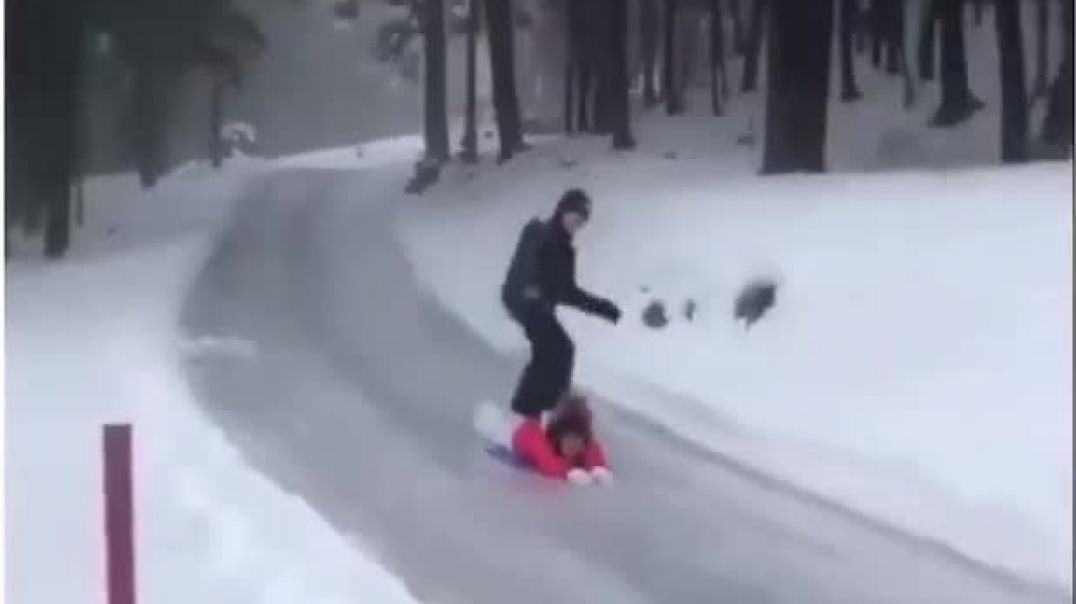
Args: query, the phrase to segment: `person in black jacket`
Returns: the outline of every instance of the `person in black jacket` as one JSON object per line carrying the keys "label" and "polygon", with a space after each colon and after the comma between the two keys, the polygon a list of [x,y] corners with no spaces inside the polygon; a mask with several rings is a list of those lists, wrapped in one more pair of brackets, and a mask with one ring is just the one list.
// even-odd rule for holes
{"label": "person in black jacket", "polygon": [[524,370],[511,401],[512,411],[529,418],[539,418],[542,411],[550,411],[569,389],[574,362],[574,344],[556,317],[555,310],[558,305],[567,305],[616,323],[621,315],[620,309],[610,300],[592,295],[578,286],[575,279],[576,253],[572,239],[590,217],[591,201],[584,191],[572,188],[563,194],[552,216],[545,223],[535,218],[524,227],[502,287],[502,301],[509,314],[522,328],[531,346],[531,358]]}

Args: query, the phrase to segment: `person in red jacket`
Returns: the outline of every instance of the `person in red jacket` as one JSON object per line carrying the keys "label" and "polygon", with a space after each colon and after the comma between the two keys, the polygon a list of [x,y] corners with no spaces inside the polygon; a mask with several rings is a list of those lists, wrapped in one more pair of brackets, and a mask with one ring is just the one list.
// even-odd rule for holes
{"label": "person in red jacket", "polygon": [[516,454],[530,462],[539,473],[548,477],[565,479],[575,484],[584,485],[595,483],[611,484],[612,477],[602,448],[594,433],[592,422],[592,415],[584,397],[576,393],[569,393],[561,401],[551,415],[544,430],[538,418],[526,417],[517,427],[512,438],[512,446]]}

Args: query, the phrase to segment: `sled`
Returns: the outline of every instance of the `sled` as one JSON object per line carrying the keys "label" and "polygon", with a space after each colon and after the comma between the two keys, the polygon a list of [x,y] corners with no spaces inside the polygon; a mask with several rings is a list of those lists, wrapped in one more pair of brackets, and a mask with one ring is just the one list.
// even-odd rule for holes
{"label": "sled", "polygon": [[529,469],[533,466],[528,460],[516,454],[512,446],[512,436],[522,420],[518,415],[491,402],[486,401],[479,404],[475,411],[474,422],[474,427],[484,451],[497,460],[514,467],[522,469]]}

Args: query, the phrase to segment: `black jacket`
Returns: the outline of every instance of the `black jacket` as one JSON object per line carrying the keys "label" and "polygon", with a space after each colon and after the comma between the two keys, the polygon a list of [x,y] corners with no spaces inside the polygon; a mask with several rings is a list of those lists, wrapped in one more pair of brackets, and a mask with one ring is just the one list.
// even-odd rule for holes
{"label": "black jacket", "polygon": [[615,319],[615,305],[580,288],[576,282],[576,252],[570,236],[563,228],[559,215],[555,215],[546,223],[533,218],[523,229],[502,288],[502,301],[511,315],[518,320],[530,311],[537,309],[551,313],[557,304],[575,307],[585,312]]}

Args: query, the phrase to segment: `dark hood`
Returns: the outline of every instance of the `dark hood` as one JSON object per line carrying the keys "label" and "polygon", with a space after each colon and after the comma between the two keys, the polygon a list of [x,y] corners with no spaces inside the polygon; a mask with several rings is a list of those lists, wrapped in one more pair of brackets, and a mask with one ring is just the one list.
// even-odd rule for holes
{"label": "dark hood", "polygon": [[583,190],[579,189],[570,189],[563,194],[556,206],[551,219],[559,223],[561,217],[568,212],[574,212],[582,214],[589,219],[591,212],[592,202]]}

